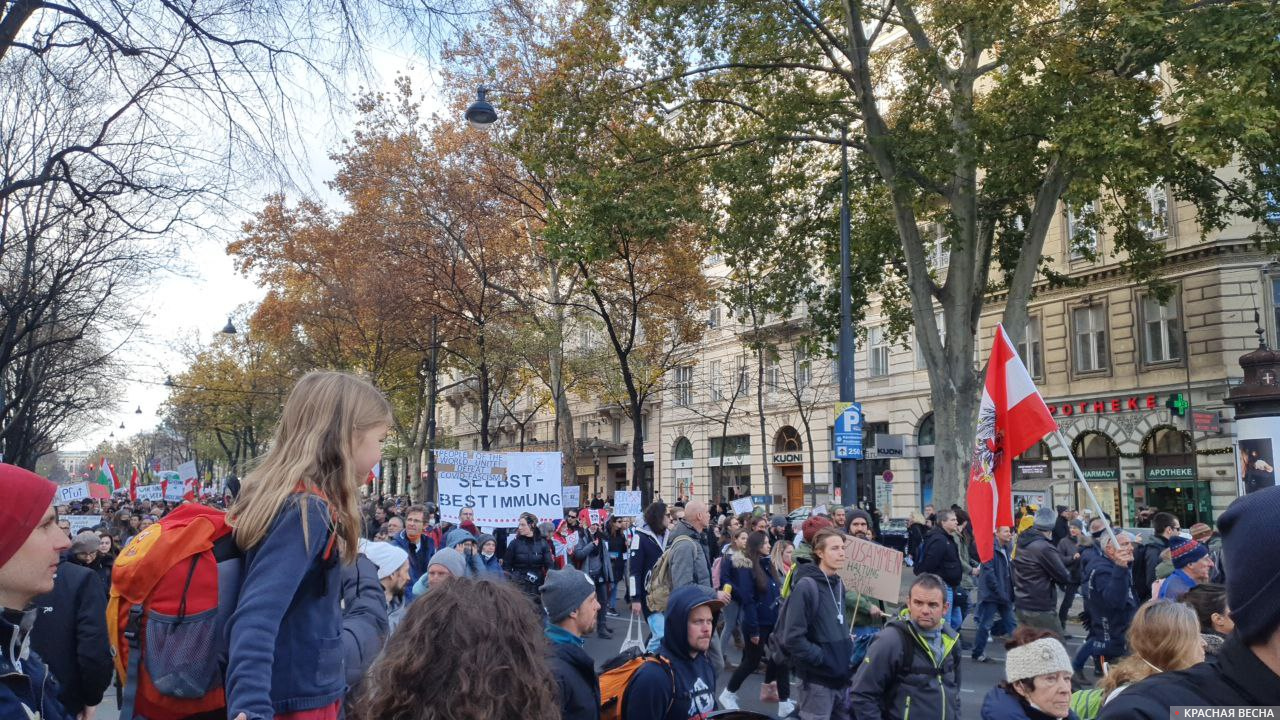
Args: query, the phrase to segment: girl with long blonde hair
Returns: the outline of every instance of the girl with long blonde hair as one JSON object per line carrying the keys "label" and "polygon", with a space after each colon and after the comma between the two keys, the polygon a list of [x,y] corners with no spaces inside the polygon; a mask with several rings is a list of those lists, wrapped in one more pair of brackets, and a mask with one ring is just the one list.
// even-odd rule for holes
{"label": "girl with long blonde hair", "polygon": [[1199,622],[1194,610],[1186,605],[1156,598],[1138,607],[1126,636],[1130,654],[1112,667],[1099,685],[1105,697],[1104,705],[1131,685],[1155,674],[1186,669],[1203,661],[1205,657]]}
{"label": "girl with long blonde hair", "polygon": [[238,720],[337,719],[344,689],[339,562],[354,562],[362,525],[358,502],[358,486],[379,459],[391,421],[391,408],[383,395],[368,382],[353,375],[336,372],[311,372],[298,381],[288,396],[268,451],[242,481],[242,491],[227,514],[238,545],[244,553],[244,573],[237,605],[228,623],[229,649],[226,689],[229,716]]}

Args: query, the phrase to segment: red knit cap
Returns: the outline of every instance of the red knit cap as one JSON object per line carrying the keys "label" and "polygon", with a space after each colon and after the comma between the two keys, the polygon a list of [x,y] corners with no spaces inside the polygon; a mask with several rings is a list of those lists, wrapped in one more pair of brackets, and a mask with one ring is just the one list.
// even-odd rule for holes
{"label": "red knit cap", "polygon": [[816,535],[818,531],[826,527],[833,527],[831,520],[825,516],[815,515],[806,519],[802,525],[802,534],[805,542],[811,542],[812,538]]}
{"label": "red knit cap", "polygon": [[12,465],[0,463],[0,508],[0,566],[6,564],[31,535],[52,503],[56,490],[56,485],[39,475]]}

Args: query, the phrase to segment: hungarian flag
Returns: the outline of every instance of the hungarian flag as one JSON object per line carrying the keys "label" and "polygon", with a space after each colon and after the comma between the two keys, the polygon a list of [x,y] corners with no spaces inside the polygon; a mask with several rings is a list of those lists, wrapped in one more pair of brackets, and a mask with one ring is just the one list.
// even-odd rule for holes
{"label": "hungarian flag", "polygon": [[966,497],[975,541],[981,561],[986,562],[993,558],[993,537],[997,527],[1013,525],[1011,461],[1057,428],[1056,424],[1016,351],[1002,327],[997,325],[995,338],[988,360]]}
{"label": "hungarian flag", "polygon": [[129,483],[129,494],[130,500],[136,502],[137,498],[137,487],[139,483],[139,475],[137,466],[133,465]]}
{"label": "hungarian flag", "polygon": [[98,473],[94,478],[90,490],[90,496],[94,498],[109,498],[115,486],[114,478],[104,457],[101,461],[98,467]]}

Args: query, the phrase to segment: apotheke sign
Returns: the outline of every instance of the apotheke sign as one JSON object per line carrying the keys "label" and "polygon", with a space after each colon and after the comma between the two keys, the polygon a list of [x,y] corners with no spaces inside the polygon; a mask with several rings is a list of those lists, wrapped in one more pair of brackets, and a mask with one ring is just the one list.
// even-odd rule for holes
{"label": "apotheke sign", "polygon": [[1048,408],[1051,415],[1071,416],[1077,414],[1100,414],[1126,412],[1145,410],[1154,410],[1158,408],[1157,397],[1154,393],[1143,396],[1132,396],[1099,400],[1088,400],[1056,404],[1048,404]]}
{"label": "apotheke sign", "polygon": [[1192,480],[1196,478],[1196,471],[1194,467],[1145,467],[1144,476],[1146,480]]}

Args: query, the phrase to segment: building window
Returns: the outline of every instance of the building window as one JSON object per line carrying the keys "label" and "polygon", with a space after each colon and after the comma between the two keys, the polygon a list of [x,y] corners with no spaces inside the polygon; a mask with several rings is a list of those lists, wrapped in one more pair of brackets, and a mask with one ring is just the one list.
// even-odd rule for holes
{"label": "building window", "polygon": [[949,239],[945,227],[942,223],[934,223],[928,231],[930,237],[926,244],[928,252],[926,260],[929,270],[940,271],[948,268],[950,251],[949,246]]}
{"label": "building window", "polygon": [[889,349],[883,326],[869,327],[867,343],[868,349],[868,360],[869,376],[874,377],[883,377],[889,375]]}
{"label": "building window", "polygon": [[765,374],[766,389],[770,392],[776,392],[782,384],[781,377],[780,362],[776,357],[770,359],[766,365]]}
{"label": "building window", "polygon": [[709,314],[707,324],[709,328],[713,329],[718,328],[721,324],[722,318],[721,314],[722,312],[721,305],[717,302],[712,305]]}
{"label": "building window", "polygon": [[1143,348],[1143,357],[1148,364],[1172,362],[1181,359],[1181,335],[1178,298],[1174,295],[1167,303],[1161,304],[1153,295],[1147,295],[1142,298]]}
{"label": "building window", "polygon": [[750,390],[750,372],[747,356],[739,356],[737,359],[736,376],[737,380],[736,390],[736,394],[740,396],[745,396],[749,394]]}
{"label": "building window", "polygon": [[710,438],[710,457],[714,458],[727,457],[744,457],[750,455],[750,435],[736,435],[724,437],[717,436]]}
{"label": "building window", "polygon": [[1087,373],[1103,371],[1108,368],[1108,355],[1106,317],[1106,308],[1103,304],[1076,308],[1072,312],[1074,339],[1074,366],[1077,373]]}
{"label": "building window", "polygon": [[[1280,223],[1280,198],[1274,189],[1269,189],[1264,192],[1266,212],[1265,210],[1265,217],[1268,222],[1275,223]],[[1263,180],[1270,183],[1273,187],[1279,178],[1280,173],[1274,165],[1264,164],[1260,168],[1260,174]]]}
{"label": "building window", "polygon": [[1039,317],[1030,317],[1027,323],[1023,339],[1017,345],[1017,352],[1028,371],[1034,379],[1041,379],[1043,375],[1043,357],[1041,337],[1041,325]]}
{"label": "building window", "polygon": [[712,401],[721,401],[723,398],[723,385],[722,362],[719,360],[714,360],[709,363],[709,388],[710,396]]}
{"label": "building window", "polygon": [[[946,338],[946,328],[944,311],[938,309],[934,316],[940,342],[945,348]],[[924,344],[917,338],[917,346],[916,357],[917,369],[927,369],[927,364],[924,351]],[[975,350],[978,348],[975,343]]]}
{"label": "building window", "polygon": [[615,443],[622,443],[622,418],[613,418],[611,423],[612,437],[612,441]]}
{"label": "building window", "polygon": [[808,386],[812,379],[812,364],[808,350],[801,346],[796,346],[794,353],[794,372],[795,382],[797,389],[802,389]]}
{"label": "building window", "polygon": [[453,422],[454,426],[459,426],[461,423],[461,405],[455,405],[453,409]]}
{"label": "building window", "polygon": [[692,404],[693,387],[692,389],[693,369],[691,366],[682,366],[675,369],[676,378],[675,383],[675,403],[677,406],[686,407]]}
{"label": "building window", "polygon": [[1148,189],[1146,195],[1146,211],[1143,217],[1139,222],[1139,229],[1151,239],[1160,239],[1169,237],[1172,221],[1167,193],[1164,186],[1158,185]]}
{"label": "building window", "polygon": [[649,434],[649,414],[644,412],[641,416],[641,442],[647,442]]}
{"label": "building window", "polygon": [[586,421],[582,421],[580,424],[579,438],[584,438],[588,437],[589,433],[589,423]]}
{"label": "building window", "polygon": [[1077,208],[1068,205],[1066,209],[1066,221],[1070,260],[1090,260],[1094,258],[1098,250],[1098,230],[1090,225],[1097,211],[1095,202],[1089,202]]}

